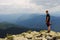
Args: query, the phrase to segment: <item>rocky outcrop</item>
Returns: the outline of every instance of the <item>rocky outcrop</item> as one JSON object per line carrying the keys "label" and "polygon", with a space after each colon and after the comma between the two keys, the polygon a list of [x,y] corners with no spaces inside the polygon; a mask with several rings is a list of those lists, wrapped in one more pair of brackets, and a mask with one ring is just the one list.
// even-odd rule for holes
{"label": "rocky outcrop", "polygon": [[52,31],[49,33],[47,33],[47,30],[41,30],[40,32],[32,31],[24,32],[20,34],[9,36],[8,36],[5,38],[4,39],[0,38],[0,40],[60,40],[60,32],[56,32]]}

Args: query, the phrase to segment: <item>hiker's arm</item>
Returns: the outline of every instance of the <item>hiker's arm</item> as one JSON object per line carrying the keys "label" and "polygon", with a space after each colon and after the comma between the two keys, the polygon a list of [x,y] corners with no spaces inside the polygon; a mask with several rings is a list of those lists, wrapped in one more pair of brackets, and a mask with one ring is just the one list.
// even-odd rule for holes
{"label": "hiker's arm", "polygon": [[47,24],[47,22],[49,18],[50,17],[47,17],[46,22]]}

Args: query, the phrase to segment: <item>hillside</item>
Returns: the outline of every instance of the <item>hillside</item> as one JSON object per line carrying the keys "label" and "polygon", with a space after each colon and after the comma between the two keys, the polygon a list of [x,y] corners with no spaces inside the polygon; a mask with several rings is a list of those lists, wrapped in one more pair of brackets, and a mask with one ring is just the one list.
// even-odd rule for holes
{"label": "hillside", "polygon": [[2,22],[1,24],[0,22],[0,37],[5,37],[7,33],[8,34],[18,34],[28,30],[29,29],[22,26],[18,26],[18,25],[6,22]]}
{"label": "hillside", "polygon": [[35,30],[38,31],[42,29],[40,29],[30,28],[18,25],[6,22],[2,22],[1,24],[0,22],[0,37],[3,38],[7,35],[5,34],[12,34],[10,35],[17,34],[28,31],[29,30],[33,30],[31,31]]}

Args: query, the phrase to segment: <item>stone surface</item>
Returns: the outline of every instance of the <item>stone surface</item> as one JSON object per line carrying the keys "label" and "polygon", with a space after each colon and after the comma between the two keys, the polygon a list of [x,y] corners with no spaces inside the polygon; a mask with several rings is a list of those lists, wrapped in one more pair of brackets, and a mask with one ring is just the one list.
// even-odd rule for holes
{"label": "stone surface", "polygon": [[52,31],[49,33],[47,33],[47,30],[43,30],[39,32],[34,31],[26,32],[20,34],[9,36],[5,38],[0,38],[0,40],[60,40],[60,32],[56,32]]}

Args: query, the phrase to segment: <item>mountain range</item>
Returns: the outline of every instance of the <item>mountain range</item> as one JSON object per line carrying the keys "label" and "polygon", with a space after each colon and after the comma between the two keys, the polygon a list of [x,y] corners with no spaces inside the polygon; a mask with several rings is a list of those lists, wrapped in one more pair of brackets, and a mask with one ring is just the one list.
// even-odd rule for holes
{"label": "mountain range", "polygon": [[[0,37],[4,37],[5,34],[5,37],[7,33],[12,34],[16,34],[24,32],[30,30],[37,30],[37,31],[41,30],[45,30],[46,29],[47,31],[47,27],[45,21],[46,16],[45,15],[35,14],[11,14],[7,15],[0,15],[0,34],[1,36]],[[51,14],[51,22],[52,26],[51,24],[51,29],[55,31],[59,31],[60,33],[60,16],[52,16]]]}
{"label": "mountain range", "polygon": [[[25,20],[21,21],[20,22],[20,17],[19,20],[18,18],[16,22],[18,25],[22,25],[30,28],[43,29],[47,29],[47,27],[45,21],[46,16],[45,15],[33,14],[29,16],[31,17]],[[50,18],[51,22],[51,25],[52,23],[51,28],[52,30],[56,31],[60,31],[59,27],[60,25],[60,17],[54,16],[51,15],[51,20]],[[24,18],[25,18],[25,17],[24,16]]]}

